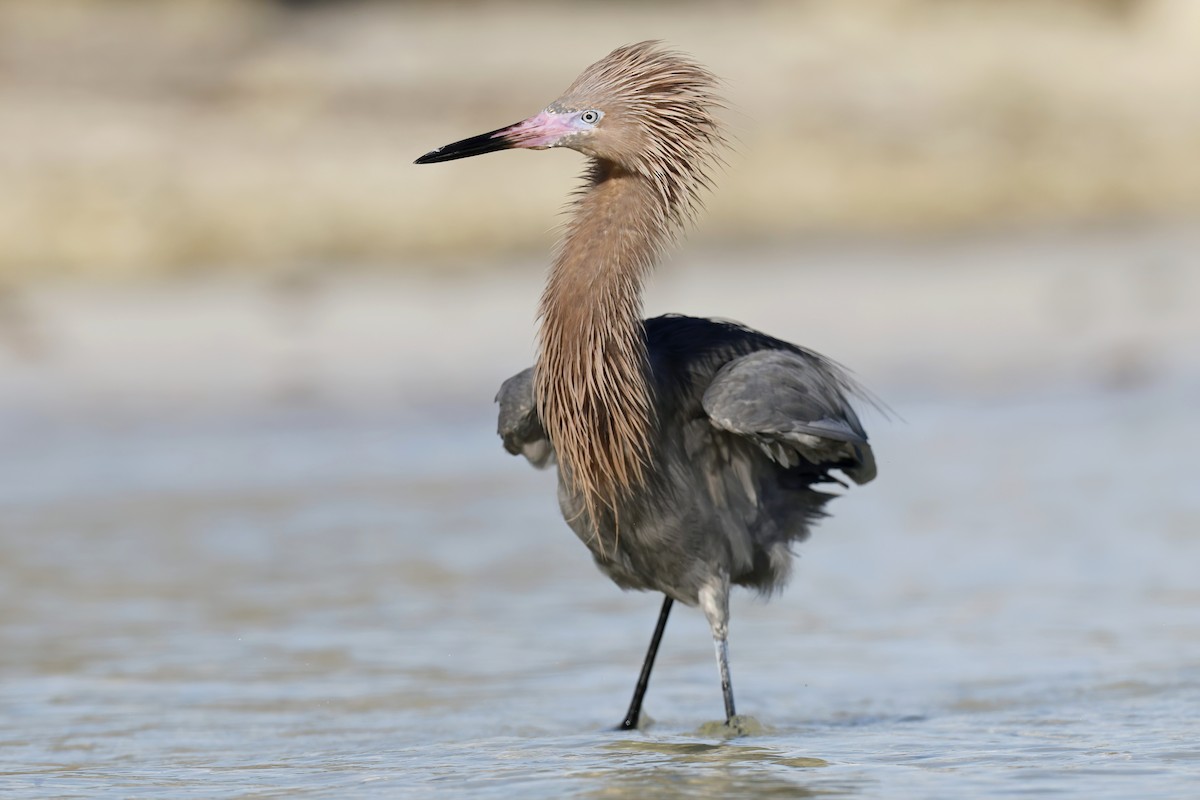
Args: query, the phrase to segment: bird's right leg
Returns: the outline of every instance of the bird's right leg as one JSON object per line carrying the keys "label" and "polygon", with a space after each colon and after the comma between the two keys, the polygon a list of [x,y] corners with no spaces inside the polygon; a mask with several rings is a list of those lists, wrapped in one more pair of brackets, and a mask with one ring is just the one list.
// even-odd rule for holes
{"label": "bird's right leg", "polygon": [[644,696],[647,689],[650,676],[660,642],[674,601],[670,596],[665,596],[657,623],[637,682],[632,700],[624,720],[618,727],[618,730],[631,730],[637,727],[639,720]]}
{"label": "bird's right leg", "polygon": [[713,636],[726,716],[726,723],[731,724],[736,714],[729,668],[727,639],[729,614],[728,607],[730,585],[727,577],[719,576],[703,587],[699,594],[699,603],[706,616]]}

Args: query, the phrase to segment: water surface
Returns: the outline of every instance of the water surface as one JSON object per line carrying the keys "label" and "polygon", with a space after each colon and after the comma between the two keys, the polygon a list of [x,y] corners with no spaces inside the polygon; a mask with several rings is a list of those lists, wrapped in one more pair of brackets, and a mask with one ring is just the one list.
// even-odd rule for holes
{"label": "water surface", "polygon": [[0,788],[5,797],[791,797],[994,797],[1055,792],[1096,798],[1194,796],[1200,775],[1200,499],[1197,491],[1195,390],[1155,384],[1133,392],[1091,391],[1035,398],[894,403],[905,421],[868,420],[880,457],[880,480],[832,504],[835,513],[803,547],[790,589],[768,604],[741,593],[734,600],[731,654],[739,710],[763,726],[761,734],[729,739],[712,730],[722,705],[707,629],[700,613],[680,607],[671,621],[649,695],[645,731],[616,732],[659,606],[650,594],[623,594],[601,576],[556,514],[550,477],[501,452],[487,407],[442,409],[426,417],[277,412],[187,421],[4,426],[0,487]]}

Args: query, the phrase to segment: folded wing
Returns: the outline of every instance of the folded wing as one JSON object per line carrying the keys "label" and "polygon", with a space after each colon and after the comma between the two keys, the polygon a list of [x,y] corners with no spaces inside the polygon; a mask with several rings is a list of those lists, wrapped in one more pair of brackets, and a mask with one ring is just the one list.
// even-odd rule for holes
{"label": "folded wing", "polygon": [[533,389],[533,368],[531,367],[505,381],[496,397],[499,404],[498,432],[507,451],[514,455],[523,455],[535,468],[544,468],[554,463],[554,452],[536,411]]}
{"label": "folded wing", "polygon": [[702,404],[713,426],[751,440],[771,459],[788,468],[809,465],[823,471],[838,469],[859,485],[874,479],[877,470],[867,436],[848,399],[861,391],[838,365],[808,351],[763,350],[735,359],[720,369],[703,395]]}

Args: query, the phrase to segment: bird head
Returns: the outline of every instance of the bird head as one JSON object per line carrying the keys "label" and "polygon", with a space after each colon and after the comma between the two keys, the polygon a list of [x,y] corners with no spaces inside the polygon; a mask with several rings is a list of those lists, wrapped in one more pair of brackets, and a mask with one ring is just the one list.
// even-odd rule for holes
{"label": "bird head", "polygon": [[714,114],[724,104],[716,92],[717,79],[696,62],[653,41],[622,46],[586,69],[560,97],[530,119],[438,148],[415,160],[417,164],[441,162],[512,148],[541,149],[566,147],[649,178],[667,195],[677,195],[675,199],[694,200],[698,187],[709,185],[708,172],[719,160],[719,152],[725,142]]}

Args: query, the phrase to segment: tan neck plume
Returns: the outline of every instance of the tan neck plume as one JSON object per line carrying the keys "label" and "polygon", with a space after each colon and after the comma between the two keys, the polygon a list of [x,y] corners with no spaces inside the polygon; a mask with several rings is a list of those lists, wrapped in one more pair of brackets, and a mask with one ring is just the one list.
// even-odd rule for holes
{"label": "tan neck plume", "polygon": [[594,521],[604,512],[614,513],[620,501],[644,484],[655,422],[641,317],[641,285],[673,231],[660,195],[648,179],[600,160],[593,164],[586,187],[578,197],[541,300],[541,326],[535,384],[538,413],[556,451],[560,469],[569,485],[581,493],[587,512]]}

